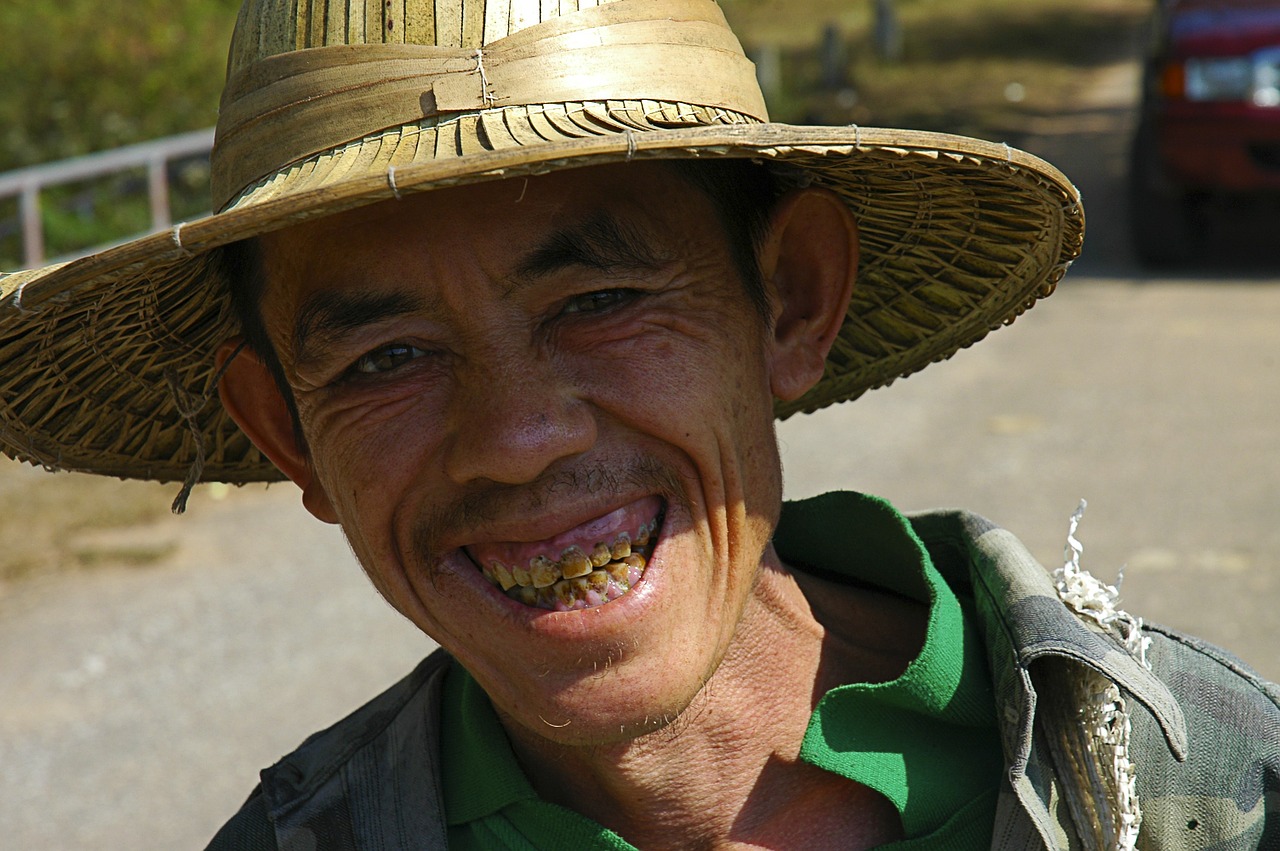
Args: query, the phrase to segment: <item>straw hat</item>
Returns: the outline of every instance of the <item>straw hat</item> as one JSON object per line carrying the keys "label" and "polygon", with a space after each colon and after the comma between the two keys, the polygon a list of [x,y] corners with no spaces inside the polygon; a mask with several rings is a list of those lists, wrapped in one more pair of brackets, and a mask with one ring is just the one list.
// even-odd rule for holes
{"label": "straw hat", "polygon": [[215,214],[74,262],[0,277],[0,452],[35,464],[140,479],[243,482],[281,478],[221,409],[212,351],[237,331],[214,248],[300,221],[433,188],[637,159],[742,157],[789,164],[845,197],[859,223],[863,257],[853,301],[821,382],[800,400],[777,407],[780,418],[846,400],[954,354],[1048,295],[1082,246],[1083,216],[1076,190],[1056,168],[1006,145],[947,135],[890,129],[798,127],[769,123],[752,67],[712,0],[342,0],[246,0],[233,41],[213,160]]}

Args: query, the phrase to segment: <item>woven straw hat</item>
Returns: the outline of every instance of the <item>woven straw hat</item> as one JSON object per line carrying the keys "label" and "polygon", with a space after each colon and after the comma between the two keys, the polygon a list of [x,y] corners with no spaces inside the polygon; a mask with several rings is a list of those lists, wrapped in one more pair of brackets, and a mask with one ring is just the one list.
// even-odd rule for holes
{"label": "woven straw hat", "polygon": [[712,0],[246,0],[233,39],[213,161],[215,214],[74,262],[0,277],[0,452],[43,466],[162,481],[261,481],[282,477],[234,425],[218,401],[212,352],[220,342],[237,333],[215,248],[295,222],[434,188],[636,159],[738,157],[789,164],[845,198],[859,224],[862,256],[853,302],[820,384],[798,401],[777,407],[780,417],[846,400],[954,354],[1049,294],[1081,247],[1084,220],[1076,190],[1054,167],[1017,149],[957,136],[888,129],[796,127],[769,123],[751,65]]}

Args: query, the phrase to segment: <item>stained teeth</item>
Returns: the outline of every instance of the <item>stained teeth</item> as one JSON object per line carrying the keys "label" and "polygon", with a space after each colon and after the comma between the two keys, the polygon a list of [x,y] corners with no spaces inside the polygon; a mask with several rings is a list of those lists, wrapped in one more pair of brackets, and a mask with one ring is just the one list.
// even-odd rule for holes
{"label": "stained teeth", "polygon": [[593,567],[602,567],[612,560],[612,555],[609,546],[603,542],[599,542],[594,547],[591,554],[591,560]]}
{"label": "stained teeth", "polygon": [[559,564],[560,572],[566,580],[584,576],[592,571],[593,567],[592,563],[579,546],[571,546],[563,550]]}
{"label": "stained teeth", "polygon": [[573,579],[562,580],[564,584],[568,586],[568,594],[570,598],[566,604],[568,608],[575,609],[585,608],[592,602],[589,598],[591,590],[586,577],[580,577]]}
{"label": "stained teeth", "polygon": [[626,580],[629,585],[634,585],[639,579],[646,565],[646,560],[639,553],[633,553],[622,560],[621,564],[625,565],[627,569]]}
{"label": "stained teeth", "polygon": [[609,582],[609,574],[604,570],[594,570],[584,578],[590,590],[602,595],[607,593]]}
{"label": "stained teeth", "polygon": [[508,596],[526,605],[556,611],[566,611],[594,607],[622,596],[639,580],[643,567],[637,567],[639,556],[634,554],[626,560],[611,563],[607,568],[594,570],[585,576],[559,580],[548,587],[516,586],[506,592]]}
{"label": "stained teeth", "polygon": [[517,565],[511,568],[511,572],[516,585],[521,586],[529,586],[533,584],[528,568]]}
{"label": "stained teeth", "polygon": [[529,574],[533,585],[537,588],[546,588],[554,584],[560,577],[558,565],[544,556],[537,556],[529,561]]}
{"label": "stained teeth", "polygon": [[618,583],[623,583],[630,584],[628,581],[629,565],[623,562],[613,562],[605,569],[609,577]]}
{"label": "stained teeth", "polygon": [[559,580],[553,587],[555,594],[558,609],[572,609],[576,598],[575,593],[574,580]]}
{"label": "stained teeth", "polygon": [[516,583],[511,571],[500,561],[495,560],[491,562],[489,567],[491,580],[496,581],[504,591],[508,590],[513,587]]}
{"label": "stained teeth", "polygon": [[542,554],[531,558],[526,565],[508,566],[496,558],[480,568],[482,573],[491,583],[501,587],[508,596],[526,605],[551,610],[564,611],[594,607],[618,598],[629,591],[640,579],[647,565],[645,555],[637,550],[647,548],[654,539],[659,519],[655,518],[638,526],[634,538],[627,532],[620,533],[611,544],[599,541],[587,553],[581,546],[573,545],[563,550],[557,562]]}

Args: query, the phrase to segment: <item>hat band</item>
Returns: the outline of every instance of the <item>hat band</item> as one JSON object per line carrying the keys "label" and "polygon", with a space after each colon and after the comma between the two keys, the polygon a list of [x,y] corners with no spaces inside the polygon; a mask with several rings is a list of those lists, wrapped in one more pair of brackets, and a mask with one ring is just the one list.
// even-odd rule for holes
{"label": "hat band", "polygon": [[212,183],[215,208],[221,209],[244,188],[288,165],[387,129],[456,114],[508,107],[596,100],[661,100],[729,109],[767,122],[767,112],[753,69],[716,4],[710,0],[619,0],[538,23],[477,49],[405,44],[332,45],[269,56],[232,75],[224,93],[214,152]]}

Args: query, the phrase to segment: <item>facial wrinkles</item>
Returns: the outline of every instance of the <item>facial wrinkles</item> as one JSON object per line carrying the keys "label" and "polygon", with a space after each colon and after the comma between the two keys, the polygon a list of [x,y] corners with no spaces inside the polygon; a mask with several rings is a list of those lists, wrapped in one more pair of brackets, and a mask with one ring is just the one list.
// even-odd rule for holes
{"label": "facial wrinkles", "polygon": [[712,254],[704,250],[697,253],[691,246],[682,253],[686,259],[671,267],[670,278],[663,288],[663,297],[673,299],[673,309],[656,313],[647,319],[650,330],[662,331],[665,338],[678,339],[684,347],[691,345],[710,355],[723,347],[721,319],[723,311],[719,302],[726,299],[732,300],[745,299],[736,280],[723,280],[723,268]]}
{"label": "facial wrinkles", "polygon": [[[615,394],[597,379],[617,384],[616,370],[601,368],[599,358],[619,358],[618,369],[632,369],[641,380],[657,363],[668,372],[664,359],[673,346],[680,346],[687,358],[692,350],[723,356],[724,299],[745,299],[738,280],[725,274],[730,265],[719,248],[708,250],[700,227],[673,228],[660,216],[653,220],[620,208],[612,219],[624,226],[643,225],[643,238],[656,244],[657,254],[638,264],[635,250],[623,254],[626,268],[662,266],[663,288],[644,296],[656,306],[670,305],[670,309],[647,310],[642,316],[646,333],[622,345],[598,345],[591,351],[600,356],[593,361],[580,357],[588,351],[575,348],[584,340],[591,343],[608,342],[607,331],[593,326],[591,334],[578,334],[582,320],[560,326],[573,333],[533,337],[537,357],[550,355],[553,363],[561,362],[555,352],[565,355],[561,375],[579,394],[611,407]],[[392,535],[407,534],[412,562],[430,567],[438,560],[440,540],[449,530],[479,527],[488,515],[500,518],[510,505],[525,511],[539,511],[547,503],[557,475],[551,477],[552,485],[537,482],[512,489],[500,486],[467,490],[466,496],[431,511],[432,518],[414,520],[402,515],[393,522]],[[370,485],[371,481],[351,482],[350,475],[359,476],[361,455],[372,457],[367,440],[348,440],[342,435],[370,424],[379,424],[378,453],[404,454],[396,448],[404,431],[396,423],[416,419],[410,403],[381,400],[375,405],[369,400],[347,404],[326,403],[318,410],[308,405],[308,432],[329,434],[330,465],[334,471],[346,470],[348,485]],[[480,249],[463,264],[468,267],[462,277],[482,276],[485,280],[484,290],[504,281],[510,267],[488,268],[488,253]],[[712,376],[695,372],[689,376],[697,386],[685,386],[676,392],[693,400],[723,394],[723,390],[712,385]],[[561,488],[591,488],[591,477],[618,478],[615,473],[590,469],[558,475]],[[415,276],[436,281],[454,295],[463,289],[457,275],[442,276],[443,269],[424,270],[420,264]],[[726,493],[726,483],[705,481],[698,486],[706,492],[706,505],[715,507],[740,494]],[[714,521],[714,541],[709,541],[724,559],[730,536],[724,525],[733,520],[723,515]],[[507,334],[500,346],[507,357],[521,356],[520,365],[528,370],[530,350],[506,350],[515,340]],[[519,308],[508,301],[501,306],[486,303],[487,316],[497,308],[500,315],[518,319]],[[741,462],[719,445],[704,446],[723,463]],[[760,347],[738,339],[739,356],[759,357]],[[470,356],[478,355],[469,336],[455,341]],[[462,328],[476,306],[469,302],[472,311],[453,316]],[[611,246],[619,242],[616,232],[596,241]],[[404,459],[406,464],[427,463],[425,457]],[[605,485],[604,491],[616,493],[626,488]],[[429,441],[404,442],[427,449]],[[628,230],[624,245],[639,238]],[[663,491],[678,490],[669,483],[658,486]],[[426,528],[411,535],[397,530]],[[354,488],[345,501],[355,504]],[[373,551],[387,552],[386,541]],[[560,260],[550,264],[552,272],[561,266]],[[606,329],[610,321],[602,316],[601,322]],[[625,420],[625,412],[612,412]],[[468,287],[473,299],[476,288]],[[596,255],[603,250],[593,245]]]}

